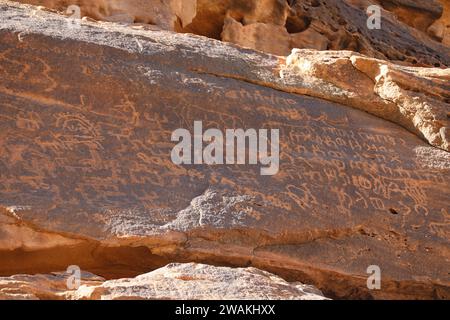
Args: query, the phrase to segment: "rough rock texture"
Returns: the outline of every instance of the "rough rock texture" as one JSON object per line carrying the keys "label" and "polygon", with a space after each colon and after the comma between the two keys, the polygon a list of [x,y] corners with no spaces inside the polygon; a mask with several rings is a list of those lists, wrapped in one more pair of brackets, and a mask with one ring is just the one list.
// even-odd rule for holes
{"label": "rough rock texture", "polygon": [[107,300],[134,299],[211,300],[225,299],[230,300],[268,299],[273,300],[322,300],[326,299],[319,290],[313,287],[299,283],[289,283],[275,275],[252,267],[242,268],[216,267],[202,264],[189,263],[185,264],[170,264],[154,271],[132,278],[106,281],[102,278],[88,273],[82,273],[79,289],[70,290],[67,285],[70,275],[62,272],[45,275],[17,275],[9,277],[0,277],[0,299],[17,299],[30,300],[43,299],[48,300],[73,299],[102,299]]}
{"label": "rough rock texture", "polygon": [[436,39],[441,42],[448,47],[450,47],[450,1],[443,1],[443,11],[442,16],[431,25],[427,30],[428,34]]}
{"label": "rough rock texture", "polygon": [[[107,278],[134,276],[172,261],[255,267],[275,273],[285,279],[314,285],[331,298],[450,298],[450,185],[450,157],[448,151],[448,70],[408,68],[350,53],[295,51],[287,60],[201,37],[161,31],[150,32],[108,23],[82,22],[80,29],[75,29],[61,16],[1,1],[0,12],[0,207],[0,274],[47,273],[74,264]],[[261,176],[259,166],[177,166],[170,161],[171,133],[178,128],[192,128],[194,120],[202,120],[205,128],[280,128],[280,171],[275,176]],[[368,265],[379,265],[382,271],[382,290],[369,290],[366,285]]]}
{"label": "rough rock texture", "polygon": [[196,0],[144,0],[127,0],[125,1],[117,0],[30,0],[28,1],[17,1],[20,2],[43,6],[50,8],[71,16],[78,13],[68,7],[72,5],[76,5],[81,9],[79,13],[81,18],[86,16],[97,20],[124,23],[133,23],[152,24],[168,30],[176,31],[191,23],[196,14]]}
{"label": "rough rock texture", "polygon": [[[156,24],[164,29],[192,33],[226,41],[270,53],[287,56],[292,48],[299,48],[323,50],[351,50],[375,58],[396,61],[403,64],[423,66],[450,66],[449,38],[450,34],[449,0],[273,0],[194,0],[138,1],[98,0],[94,1],[40,0],[23,0],[19,2],[43,5],[64,12],[69,4],[78,4],[81,8],[81,14],[98,20]],[[382,9],[382,27],[379,31],[367,29],[367,8],[372,5],[379,5]]]}
{"label": "rough rock texture", "polygon": [[426,140],[432,145],[450,151],[450,69],[405,67],[379,60],[370,58],[348,51],[330,51],[319,54],[313,50],[294,50],[287,60],[280,73],[283,83],[279,85],[283,90],[322,98],[363,110],[390,121],[397,123]]}
{"label": "rough rock texture", "polygon": [[[61,300],[68,299],[71,294],[67,284],[70,275],[63,272],[56,272],[49,274],[26,275],[24,274],[11,276],[9,277],[0,277],[0,300]],[[80,280],[80,285],[85,286],[90,286],[101,285],[105,280],[102,278],[86,272],[82,272]]]}
{"label": "rough rock texture", "polygon": [[127,299],[161,299],[218,300],[222,299],[235,300],[281,299],[286,300],[321,300],[325,299],[320,291],[313,287],[299,283],[289,283],[279,277],[267,272],[252,268],[239,268],[217,267],[201,264],[190,263],[186,264],[170,264],[152,272],[129,279],[109,280],[98,286],[84,285],[74,292],[70,292],[67,296],[73,299],[104,299],[108,300]]}
{"label": "rough rock texture", "polygon": [[[284,27],[285,26],[279,26],[262,23],[254,23],[247,25],[243,25],[230,17],[226,17],[222,35],[222,40],[240,45],[244,47],[253,48],[263,51],[279,55],[287,55],[290,51],[290,36]],[[261,35],[263,34],[272,40],[269,41],[261,41]]]}

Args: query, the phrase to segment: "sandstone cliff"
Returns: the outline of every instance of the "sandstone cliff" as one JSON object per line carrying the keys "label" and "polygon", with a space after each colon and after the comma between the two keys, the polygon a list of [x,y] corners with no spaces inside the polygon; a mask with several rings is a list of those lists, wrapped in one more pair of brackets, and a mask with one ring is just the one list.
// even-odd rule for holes
{"label": "sandstone cliff", "polygon": [[[375,58],[422,66],[450,66],[450,28],[449,24],[450,4],[448,0],[289,0],[168,0],[164,1],[154,0],[143,1],[135,0],[122,1],[118,0],[21,0],[21,2],[45,6],[66,13],[69,4],[77,4],[81,10],[80,15],[103,21],[112,21],[133,24],[156,25],[163,29],[181,32],[188,32],[234,43],[251,48],[279,55],[288,55],[293,48],[301,48],[323,50],[351,50]],[[382,28],[378,30],[367,29],[368,9],[372,5],[379,5],[382,9]]]}
{"label": "sandstone cliff", "polygon": [[[173,262],[189,263],[175,268],[195,278],[197,273],[249,279],[232,287],[231,296],[260,298],[248,284],[268,286],[268,298],[321,298],[318,291],[306,285],[314,285],[330,298],[450,298],[450,176],[449,69],[448,34],[445,25],[448,4],[433,0],[425,9],[415,1],[378,1],[387,13],[386,27],[377,34],[364,30],[367,17],[363,5],[376,1],[279,1],[248,2],[219,0],[215,6],[207,6],[205,1],[189,2],[166,1],[158,21],[154,11],[140,9],[137,2],[106,1],[77,3],[84,14],[101,22],[83,19],[77,29],[63,16],[41,8],[0,0],[0,240],[0,297],[9,298],[17,281],[23,281],[25,290],[18,296],[44,298],[121,298],[127,284],[158,283],[158,274],[173,267],[138,277]],[[277,175],[263,177],[255,166],[177,166],[170,160],[171,134],[176,128],[192,128],[195,120],[201,120],[206,128],[278,128],[280,132],[280,167]],[[49,273],[64,270],[73,263],[90,272],[84,292],[69,292]],[[382,271],[382,290],[370,290],[366,283],[369,265],[379,265]],[[204,292],[192,290],[195,284],[182,282],[181,293],[168,292],[169,297],[205,297]],[[27,1],[64,11],[66,1]],[[150,290],[137,294],[147,298],[160,297]],[[122,16],[131,16],[120,23],[104,21]],[[43,293],[38,281],[53,283]],[[149,22],[167,30],[148,30]],[[247,269],[217,268],[208,265],[251,268]],[[18,273],[46,275],[16,277]],[[171,287],[176,278],[160,285]],[[197,268],[192,262],[208,264]]]}

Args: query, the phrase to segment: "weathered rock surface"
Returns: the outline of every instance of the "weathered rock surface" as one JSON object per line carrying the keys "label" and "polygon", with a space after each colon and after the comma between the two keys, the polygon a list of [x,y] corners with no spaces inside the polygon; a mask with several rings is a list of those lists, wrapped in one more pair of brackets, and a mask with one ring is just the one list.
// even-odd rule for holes
{"label": "weathered rock surface", "polygon": [[98,286],[86,285],[81,286],[77,291],[69,293],[68,296],[73,299],[104,299],[108,300],[127,299],[162,299],[217,300],[223,299],[228,300],[253,300],[257,299],[284,300],[321,300],[325,299],[320,291],[314,287],[297,283],[289,283],[279,277],[267,272],[252,268],[239,268],[217,267],[201,264],[190,263],[186,264],[170,264],[152,272],[129,279],[109,280]]}
{"label": "weathered rock surface", "polygon": [[[192,33],[226,41],[270,53],[287,56],[292,48],[299,48],[325,50],[351,50],[375,58],[399,62],[403,64],[423,66],[450,66],[449,38],[450,34],[449,0],[311,0],[220,0],[211,2],[210,0],[120,1],[114,0],[78,1],[52,0],[20,0],[19,2],[43,5],[64,12],[69,4],[76,4],[80,6],[82,16],[88,16],[97,20],[156,24],[164,29]],[[371,30],[367,28],[368,15],[367,10],[372,4],[382,7],[382,28],[378,30]]]}
{"label": "weathered rock surface", "polygon": [[29,0],[20,2],[43,6],[56,10],[61,13],[76,17],[78,13],[70,6],[74,5],[80,7],[79,18],[87,16],[96,20],[123,23],[139,23],[156,25],[167,30],[176,31],[191,23],[196,14],[196,0],[148,0],[144,1],[138,0],[129,0],[125,1],[111,0],[73,0],[69,1],[65,0]]}
{"label": "weathered rock surface", "polygon": [[[450,159],[448,151],[448,72],[440,69],[406,68],[347,52],[340,53],[294,52],[287,60],[196,36],[176,34],[164,31],[148,32],[118,25],[82,22],[80,29],[73,29],[63,17],[0,1],[0,207],[0,273],[8,275],[20,272],[42,273],[65,269],[71,263],[107,278],[134,276],[172,261],[258,267],[294,281],[315,285],[329,297],[380,298],[450,298],[450,212]],[[172,131],[178,128],[191,129],[195,120],[202,120],[205,128],[280,128],[280,171],[275,176],[261,176],[258,166],[177,166],[170,161]],[[382,290],[367,290],[367,266],[378,265],[382,271]],[[326,75],[321,66],[324,62],[331,71]],[[385,121],[361,110],[392,121]]]}
{"label": "weathered rock surface", "polygon": [[0,299],[46,300],[75,299],[94,299],[115,300],[132,299],[211,300],[247,300],[251,299],[276,300],[321,300],[326,299],[320,291],[312,286],[305,285],[297,282],[289,283],[275,275],[252,267],[243,268],[216,267],[208,265],[192,263],[182,264],[173,263],[149,273],[132,278],[106,281],[102,278],[88,273],[82,273],[79,289],[70,290],[68,283],[72,286],[70,275],[62,272],[45,275],[17,275],[9,277],[0,277]]}
{"label": "weathered rock surface", "polygon": [[401,125],[412,132],[428,141],[432,145],[450,152],[450,69],[405,67],[379,60],[370,58],[348,51],[334,51],[324,52],[318,55],[316,50],[293,50],[281,72],[283,90],[318,97],[336,102],[369,112],[377,116]]}
{"label": "weathered rock surface", "polygon": [[442,42],[445,46],[450,47],[450,22],[449,24],[450,18],[450,1],[442,1],[443,8],[443,12],[440,18],[433,23],[428,29],[427,31],[430,36]]}
{"label": "weathered rock surface", "polygon": [[[271,87],[284,91],[317,97],[360,109],[385,119],[399,124],[427,141],[432,145],[449,151],[450,127],[450,69],[409,67],[397,65],[383,60],[369,58],[350,51],[332,51],[318,55],[316,51],[294,49],[287,59],[287,63],[282,63],[276,58],[266,59],[268,67],[255,73],[253,70],[233,68],[222,72],[216,67],[204,71],[214,74],[246,79],[246,81]],[[265,11],[252,4],[247,18],[248,24],[244,26],[229,15],[226,19],[222,34],[225,40],[256,48],[257,42],[260,50],[275,53],[280,55],[287,54],[292,46],[280,43],[291,37],[280,28],[284,28],[282,21],[286,18],[286,8],[279,3],[275,5],[269,0],[261,4]],[[304,32],[311,35],[307,38],[297,38],[305,44],[297,47],[311,47],[326,50],[325,38],[310,28]],[[243,8],[228,3],[221,8],[221,12],[230,6],[234,8],[232,14],[242,20],[244,15]],[[357,1],[350,3],[352,7],[357,3],[362,7],[368,5]],[[270,23],[278,26],[272,30],[266,24]],[[265,41],[261,34],[267,35],[270,41]],[[45,3],[53,7],[59,2]],[[373,53],[364,51],[373,56],[381,56]],[[219,10],[214,5],[209,10]],[[337,49],[343,49],[342,45],[333,47]],[[409,7],[416,2],[409,0]],[[280,69],[280,76],[273,69]],[[199,64],[197,68],[202,69],[203,65]],[[275,14],[267,16],[268,11]],[[240,32],[243,28],[249,31]],[[135,3],[133,7],[140,7]]]}
{"label": "weathered rock surface", "polygon": [[[69,274],[62,272],[57,272],[49,274],[26,275],[24,274],[7,277],[0,277],[0,300],[60,300],[67,299],[70,294],[72,294],[68,288]],[[90,286],[101,285],[105,280],[102,278],[86,272],[82,272],[80,280],[80,285],[85,286]]]}

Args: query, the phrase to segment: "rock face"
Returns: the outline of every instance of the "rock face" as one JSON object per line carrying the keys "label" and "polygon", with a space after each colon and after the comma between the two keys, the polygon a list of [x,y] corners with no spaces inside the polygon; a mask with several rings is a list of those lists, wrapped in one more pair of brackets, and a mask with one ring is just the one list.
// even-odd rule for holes
{"label": "rock face", "polygon": [[222,299],[231,300],[322,300],[326,299],[319,290],[313,287],[299,283],[289,283],[277,276],[270,273],[253,268],[239,268],[217,267],[196,263],[178,264],[173,263],[149,273],[132,278],[106,281],[102,278],[88,273],[81,274],[79,289],[68,289],[69,274],[60,272],[47,275],[18,275],[10,277],[0,277],[0,299],[11,299],[32,300],[41,299],[50,300],[73,299],[92,300],[156,299],[185,300],[189,299],[198,300],[218,300]]}
{"label": "rock face", "polygon": [[450,47],[450,23],[449,25],[450,17],[450,1],[443,1],[442,6],[443,4],[443,12],[442,16],[431,25],[427,30],[429,35],[442,42],[445,46]]}
{"label": "rock face", "polygon": [[201,264],[190,263],[186,264],[171,264],[152,272],[131,279],[109,280],[98,286],[84,285],[74,292],[67,293],[71,299],[104,299],[109,300],[141,298],[146,299],[172,299],[207,300],[254,300],[265,299],[276,300],[280,299],[287,300],[324,300],[322,293],[314,287],[296,283],[289,283],[279,277],[267,272],[252,268],[239,268],[217,267]]}
{"label": "rock face", "polygon": [[[448,69],[407,67],[349,52],[299,50],[285,59],[198,36],[161,31],[151,32],[115,24],[82,21],[78,29],[61,16],[30,7],[2,1],[0,5],[0,202],[0,274],[7,275],[19,273],[48,273],[74,264],[106,278],[131,277],[173,262],[197,262],[229,266],[250,266],[272,272],[286,279],[314,285],[332,298],[450,298],[450,185],[450,160],[448,139]],[[278,129],[280,164],[276,175],[261,176],[260,165],[176,165],[171,161],[172,133],[181,127],[193,132],[194,121],[202,121],[204,129]],[[128,281],[105,282],[89,294],[97,298],[96,292],[120,298]],[[367,289],[367,267],[377,264],[382,272],[382,290]],[[283,282],[288,295],[298,289]],[[147,274],[132,281],[147,281]],[[250,274],[268,275],[252,269]],[[155,293],[146,290],[142,295],[150,296]]]}
{"label": "rock face", "polygon": [[[68,286],[69,274],[61,272],[56,272],[51,274],[25,275],[16,275],[8,277],[0,277],[0,300],[61,300],[68,299],[74,290],[69,290]],[[89,273],[85,272],[81,274],[80,285],[85,286],[89,286],[101,285],[104,279]]]}
{"label": "rock face", "polygon": [[426,140],[432,145],[450,152],[450,89],[449,85],[450,77],[450,69],[404,67],[383,61],[366,57],[347,51],[330,51],[319,55],[313,50],[293,50],[280,74],[282,79],[280,86],[283,90],[317,97],[347,105],[362,110],[398,124]]}
{"label": "rock face", "polygon": [[[422,66],[450,66],[449,38],[450,34],[449,0],[443,0],[297,0],[211,0],[120,1],[114,0],[78,1],[52,0],[21,0],[20,2],[42,5],[65,12],[69,3],[80,6],[82,16],[88,16],[97,20],[131,23],[148,23],[157,25],[164,29],[192,33],[226,41],[270,53],[287,56],[293,48],[325,50],[349,50],[380,59],[395,61],[404,64]],[[371,11],[367,9],[374,5],[379,6],[381,13],[381,29],[372,30],[367,28],[367,21]]]}
{"label": "rock face", "polygon": [[[144,1],[140,0],[129,0],[125,1],[115,0],[100,0],[96,1],[88,0],[75,0],[71,1],[63,0],[30,0],[28,1],[17,1],[20,2],[43,6],[53,9],[68,15],[76,17],[79,13],[79,18],[86,16],[97,20],[124,23],[134,23],[151,24],[156,25],[164,29],[173,31],[180,30],[185,26],[191,23],[196,14],[196,0],[148,0]],[[80,9],[80,13],[72,7],[77,5]]]}

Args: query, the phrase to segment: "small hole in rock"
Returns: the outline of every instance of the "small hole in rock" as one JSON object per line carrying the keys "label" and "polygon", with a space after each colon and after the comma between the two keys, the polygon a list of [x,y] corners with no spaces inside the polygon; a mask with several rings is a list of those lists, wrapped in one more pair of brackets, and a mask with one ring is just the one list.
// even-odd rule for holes
{"label": "small hole in rock", "polygon": [[397,215],[398,213],[395,209],[391,208],[389,210],[391,214]]}

